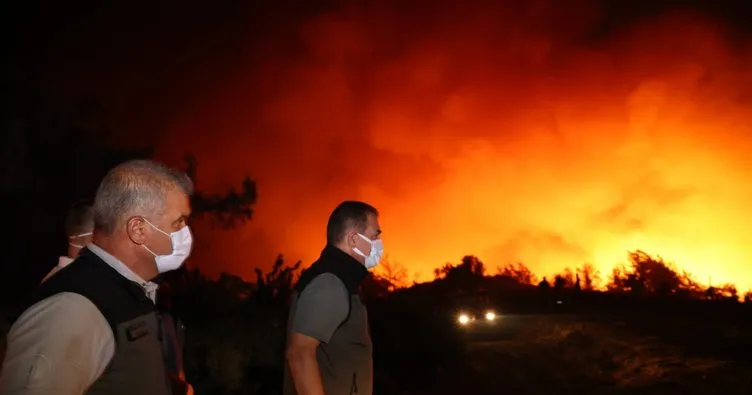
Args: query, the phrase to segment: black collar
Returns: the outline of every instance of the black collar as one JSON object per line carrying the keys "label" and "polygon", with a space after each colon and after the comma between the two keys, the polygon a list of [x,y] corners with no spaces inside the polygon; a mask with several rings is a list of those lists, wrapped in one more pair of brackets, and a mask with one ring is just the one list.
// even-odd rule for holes
{"label": "black collar", "polygon": [[344,280],[353,285],[357,286],[367,277],[369,273],[365,266],[354,258],[340,249],[332,245],[327,244],[321,253],[319,260],[321,262],[327,262],[333,266],[342,276]]}
{"label": "black collar", "polygon": [[359,262],[351,256],[333,245],[327,245],[322,251],[319,259],[308,268],[303,271],[294,289],[300,295],[309,283],[318,276],[325,273],[331,273],[337,276],[343,283],[347,289],[350,295],[359,294],[359,284],[369,275],[368,270]]}

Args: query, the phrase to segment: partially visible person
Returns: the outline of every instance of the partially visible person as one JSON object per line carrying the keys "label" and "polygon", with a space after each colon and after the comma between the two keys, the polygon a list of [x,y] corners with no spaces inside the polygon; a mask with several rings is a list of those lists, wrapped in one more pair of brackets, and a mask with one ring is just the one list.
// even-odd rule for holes
{"label": "partially visible person", "polygon": [[377,265],[383,255],[383,248],[377,210],[367,203],[355,201],[344,201],[331,213],[327,226],[327,243],[318,260],[303,272],[292,297],[288,327],[284,395],[373,395],[373,375],[372,346],[366,308],[361,299],[359,289],[360,283],[367,277],[369,269]]}
{"label": "partially visible person", "polygon": [[158,274],[179,268],[191,253],[192,237],[187,221],[191,213],[189,198],[193,191],[192,182],[185,174],[153,161],[137,160],[123,163],[110,170],[99,186],[94,203],[94,226],[92,243],[83,248],[75,261],[40,285],[28,306],[12,325],[7,338],[7,349],[0,377],[0,393],[7,395],[56,394],[60,395],[97,394],[133,394],[166,395],[187,390],[179,385],[171,385],[166,372],[154,302],[157,286],[152,281]]}
{"label": "partially visible person", "polygon": [[59,257],[57,265],[42,279],[42,283],[49,279],[53,275],[63,268],[70,264],[79,254],[83,247],[91,242],[94,226],[94,216],[93,207],[88,204],[79,204],[73,206],[68,213],[65,226],[66,233],[68,237],[68,244],[67,255]]}

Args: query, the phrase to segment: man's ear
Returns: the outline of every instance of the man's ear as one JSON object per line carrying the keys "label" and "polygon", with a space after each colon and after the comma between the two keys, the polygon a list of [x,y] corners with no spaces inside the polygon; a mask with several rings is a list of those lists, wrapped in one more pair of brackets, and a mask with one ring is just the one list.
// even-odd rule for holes
{"label": "man's ear", "polygon": [[356,244],[357,233],[353,231],[351,231],[346,234],[346,243],[349,248],[355,248]]}
{"label": "man's ear", "polygon": [[126,224],[126,231],[129,238],[134,244],[140,245],[145,244],[149,233],[149,226],[143,218],[139,217],[131,217]]}

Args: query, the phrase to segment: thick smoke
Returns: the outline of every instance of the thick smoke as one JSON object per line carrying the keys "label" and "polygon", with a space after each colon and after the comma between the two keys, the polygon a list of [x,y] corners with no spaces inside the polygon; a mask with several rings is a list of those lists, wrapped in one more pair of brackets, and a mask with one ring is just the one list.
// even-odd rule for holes
{"label": "thick smoke", "polygon": [[[151,50],[132,45],[128,57],[159,59],[140,63],[139,70],[159,69],[139,91],[158,94],[127,102],[150,110],[145,130],[168,128],[159,141],[160,155],[175,161],[185,152],[195,152],[199,161],[199,186],[215,190],[225,188],[249,172],[259,183],[260,197],[254,222],[241,230],[212,233],[199,242],[196,261],[217,262],[209,271],[228,270],[250,276],[250,266],[266,266],[279,251],[291,259],[313,260],[322,246],[327,215],[340,200],[354,198],[370,201],[381,209],[385,242],[391,257],[426,278],[435,266],[475,253],[491,267],[522,260],[541,276],[590,261],[606,272],[625,259],[627,250],[642,249],[674,261],[704,281],[711,275],[714,283],[733,280],[745,288],[751,285],[752,237],[745,227],[750,214],[749,159],[750,59],[746,41],[732,35],[721,23],[697,12],[673,11],[618,22],[590,2],[519,1],[491,7],[489,1],[394,1],[350,2],[313,10],[282,9],[274,13],[251,10],[192,15],[184,24],[137,37]],[[138,91],[128,77],[129,91]],[[127,115],[126,104],[116,110]]]}
{"label": "thick smoke", "polygon": [[[403,2],[376,2],[377,6],[350,6],[304,18],[294,32],[268,36],[264,55],[256,53],[246,72],[226,79],[224,93],[207,101],[198,116],[213,132],[202,137],[177,125],[173,132],[192,135],[195,144],[215,146],[204,151],[207,178],[229,181],[219,174],[229,168],[248,169],[259,179],[261,191],[257,221],[246,230],[248,255],[269,259],[277,251],[312,260],[322,242],[327,212],[342,198],[368,199],[382,209],[386,243],[393,259],[404,262],[414,271],[427,277],[434,266],[472,252],[493,266],[513,261],[525,261],[541,275],[591,261],[608,273],[611,266],[624,260],[626,251],[640,248],[674,261],[704,280],[711,274],[716,282],[749,277],[750,240],[743,228],[748,209],[746,120],[747,54],[731,46],[721,25],[696,13],[669,13],[606,32],[597,12],[552,7],[544,1],[493,9],[442,2],[431,7],[405,6]],[[246,256],[234,249],[236,238],[228,236],[228,242],[216,242],[232,256]],[[257,235],[267,234],[269,251],[258,251]],[[271,43],[296,50],[274,51]],[[220,110],[208,104],[220,100]]]}

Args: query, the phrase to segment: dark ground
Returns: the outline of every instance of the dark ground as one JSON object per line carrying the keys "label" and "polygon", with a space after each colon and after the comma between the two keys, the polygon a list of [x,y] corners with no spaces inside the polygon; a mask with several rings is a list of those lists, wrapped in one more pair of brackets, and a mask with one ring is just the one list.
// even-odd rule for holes
{"label": "dark ground", "polygon": [[744,335],[751,333],[743,328],[687,320],[683,322],[675,317],[625,317],[557,315],[512,315],[502,317],[495,331],[474,336],[466,345],[467,364],[463,371],[447,373],[444,394],[459,394],[463,393],[490,394],[511,393],[520,394],[752,394],[752,369],[750,365],[749,342]]}
{"label": "dark ground", "polygon": [[[441,371],[436,381],[424,384],[413,383],[408,387],[425,389],[408,391],[398,390],[407,386],[399,382],[388,383],[388,390],[382,390],[376,395],[425,394],[437,395],[486,394],[670,394],[752,394],[752,326],[744,324],[730,324],[670,315],[616,312],[612,314],[555,314],[501,315],[495,329],[481,333],[457,326],[455,330],[467,332],[459,364],[452,368]],[[214,366],[226,375],[232,372],[233,359],[224,355]],[[419,352],[415,365],[426,355],[426,350]],[[404,355],[412,350],[403,349],[395,355]],[[238,356],[251,352],[241,347]],[[258,358],[260,350],[253,350],[251,354]],[[0,339],[5,329],[0,327]],[[420,365],[409,368],[419,370]],[[440,343],[431,347],[443,347]]]}

